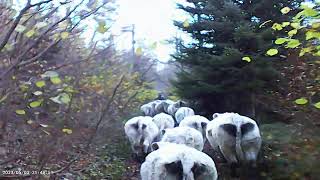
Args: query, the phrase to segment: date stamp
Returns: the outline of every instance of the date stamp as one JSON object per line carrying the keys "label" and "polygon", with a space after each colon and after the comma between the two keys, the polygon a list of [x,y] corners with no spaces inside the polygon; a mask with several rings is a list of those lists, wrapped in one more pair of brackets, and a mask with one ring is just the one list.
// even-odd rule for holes
{"label": "date stamp", "polygon": [[0,173],[0,177],[3,176],[13,176],[11,175],[17,176],[22,175],[20,176],[36,175],[48,175],[52,174],[52,171],[46,170],[37,171],[21,170],[2,170]]}

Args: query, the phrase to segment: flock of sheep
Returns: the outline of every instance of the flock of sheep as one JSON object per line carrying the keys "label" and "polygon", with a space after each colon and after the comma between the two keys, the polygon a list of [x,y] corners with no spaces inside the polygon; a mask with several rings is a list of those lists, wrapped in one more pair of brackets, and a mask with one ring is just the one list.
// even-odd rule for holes
{"label": "flock of sheep", "polygon": [[144,114],[144,116],[135,117],[127,121],[124,127],[126,135],[130,142],[133,153],[137,159],[144,160],[140,170],[141,180],[173,180],[177,179],[182,180],[217,180],[218,174],[214,162],[211,157],[202,152],[205,142],[208,141],[211,146],[216,152],[220,151],[232,170],[240,164],[247,166],[255,166],[257,158],[261,145],[261,138],[259,129],[255,121],[247,117],[234,113],[214,113],[211,120],[199,115],[195,115],[194,111],[188,107],[183,107],[187,104],[180,100],[176,102],[169,100],[156,100],[146,104],[142,105],[140,109]]}

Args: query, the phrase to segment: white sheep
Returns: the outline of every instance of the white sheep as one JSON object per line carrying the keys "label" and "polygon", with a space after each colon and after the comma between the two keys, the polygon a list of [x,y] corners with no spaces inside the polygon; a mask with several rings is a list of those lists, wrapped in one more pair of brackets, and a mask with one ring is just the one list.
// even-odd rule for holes
{"label": "white sheep", "polygon": [[225,113],[221,114],[215,113],[213,116],[214,119],[207,124],[206,136],[211,146],[216,150],[220,149],[227,162],[231,164],[248,163],[251,165],[255,166],[256,160],[261,147],[261,137],[259,129],[255,121],[247,117],[240,115],[236,113]]}
{"label": "white sheep", "polygon": [[175,114],[175,119],[178,124],[180,124],[180,123],[185,117],[195,115],[194,110],[188,107],[182,107],[178,109]]}
{"label": "white sheep", "polygon": [[[194,180],[198,179],[211,180],[216,180],[218,176],[214,161],[206,154],[195,149],[181,144],[170,143],[166,143],[165,145],[159,147],[156,142],[157,149],[149,154],[146,158],[146,161],[141,165],[140,174],[142,180],[177,180],[175,179],[184,180]],[[155,144],[152,145],[155,146]]]}
{"label": "white sheep", "polygon": [[162,137],[160,142],[168,142],[180,144],[184,144],[188,146],[192,147],[200,151],[204,150],[203,149],[204,143],[202,134],[198,131],[192,128],[188,127],[174,127],[176,128],[166,129],[161,131],[161,135]]}
{"label": "white sheep", "polygon": [[157,126],[153,121],[153,117],[143,116],[139,116],[131,119],[126,122],[124,127],[125,133],[129,140],[131,144],[131,147],[133,152],[137,157],[141,157],[149,152],[151,143],[155,141],[159,136],[159,130]]}
{"label": "white sheep", "polygon": [[159,104],[161,104],[162,101],[160,100],[155,100],[141,106],[140,108],[141,112],[144,112],[142,113],[146,116],[153,116],[157,114],[156,106]]}
{"label": "white sheep", "polygon": [[165,107],[167,113],[173,116],[175,116],[176,111],[183,105],[183,101],[180,100],[172,104],[168,104],[168,107],[167,108]]}
{"label": "white sheep", "polygon": [[206,118],[202,116],[198,115],[191,115],[193,116],[188,116],[183,119],[180,123],[179,126],[182,127],[190,127],[195,129],[199,131],[203,136],[205,140],[206,137],[206,131],[207,123],[209,123],[209,120]]}
{"label": "white sheep", "polygon": [[165,113],[160,113],[156,115],[153,118],[154,123],[158,126],[159,130],[161,131],[168,128],[173,128],[175,123],[174,119],[169,115]]}

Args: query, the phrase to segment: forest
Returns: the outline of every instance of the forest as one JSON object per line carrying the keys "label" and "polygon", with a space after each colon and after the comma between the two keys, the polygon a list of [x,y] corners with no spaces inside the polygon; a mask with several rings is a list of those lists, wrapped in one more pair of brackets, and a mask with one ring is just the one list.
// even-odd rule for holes
{"label": "forest", "polygon": [[[163,4],[173,3],[175,12],[183,14],[168,20],[176,32],[172,37],[159,41],[147,40],[147,33],[141,39],[142,28],[133,22],[122,28],[121,33],[131,35],[125,49],[119,47],[119,36],[114,31],[121,6],[128,1],[122,0],[0,0],[0,179],[53,179],[76,180],[80,179],[151,180],[183,179],[187,180],[270,179],[316,180],[320,175],[320,0],[163,0]],[[244,139],[254,132],[259,139],[255,167],[247,167],[241,163],[234,176],[233,166],[220,143],[217,151],[213,144],[224,138],[217,133],[218,140],[212,140],[215,123],[228,119],[231,113],[234,120],[238,118],[247,122],[248,133],[246,137],[246,128],[232,130],[231,126],[220,126],[228,137],[234,137],[232,147],[242,146],[242,150],[245,155]],[[185,136],[194,131],[200,135],[202,147],[178,142],[179,137],[169,137],[181,133],[173,129],[189,128],[186,121],[193,118],[194,122],[202,121],[197,126],[201,127],[200,133],[194,127],[180,135]],[[146,18],[154,10],[144,8],[144,3],[157,4],[156,0],[129,0],[138,5]],[[180,152],[190,154],[189,160],[195,162],[190,174],[185,173],[184,157],[178,157]],[[155,52],[165,53],[160,47],[169,47],[168,60],[158,57]],[[171,161],[170,157],[180,159],[160,167],[158,160]],[[153,19],[159,23],[157,27],[146,26],[148,31],[154,31],[164,25],[157,19]],[[141,161],[137,157],[141,150],[144,154]],[[139,13],[132,10],[125,15],[128,16]],[[205,162],[212,166],[195,166]],[[236,148],[236,161],[241,159]],[[201,174],[210,170],[207,176]]]}

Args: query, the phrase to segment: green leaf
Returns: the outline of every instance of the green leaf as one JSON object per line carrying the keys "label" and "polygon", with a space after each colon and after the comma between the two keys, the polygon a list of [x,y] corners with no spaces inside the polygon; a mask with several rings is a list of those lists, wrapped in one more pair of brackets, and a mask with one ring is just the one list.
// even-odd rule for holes
{"label": "green leaf", "polygon": [[246,56],[241,59],[248,62],[251,62],[251,58],[247,56]]}
{"label": "green leaf", "polygon": [[290,22],[282,22],[282,27],[286,27],[290,25]]}
{"label": "green leaf", "polygon": [[26,29],[26,27],[22,25],[18,24],[15,29],[15,31],[20,32],[18,33],[23,33]]}
{"label": "green leaf", "polygon": [[69,32],[62,32],[60,36],[61,36],[62,39],[64,39],[68,38],[69,34]]}
{"label": "green leaf", "polygon": [[26,114],[25,110],[23,110],[19,109],[15,111],[17,113],[15,114],[21,115],[25,115]]}
{"label": "green leaf", "polygon": [[60,102],[67,104],[71,101],[70,96],[66,93],[62,93],[61,96],[60,100],[62,101]]}
{"label": "green leaf", "polygon": [[31,30],[29,30],[26,34],[25,32],[25,36],[29,37],[28,38],[32,37],[35,33],[35,30],[33,29]]}
{"label": "green leaf", "polygon": [[41,105],[42,101],[34,101],[29,104],[31,108],[32,106],[32,108],[39,107]]}
{"label": "green leaf", "polygon": [[297,99],[296,98],[295,103],[299,105],[303,105],[308,103],[308,100],[304,98],[298,98],[300,99]]}
{"label": "green leaf", "polygon": [[294,30],[290,30],[288,33],[289,36],[291,37],[296,34],[297,34],[298,30],[297,32],[297,29],[292,29]]}
{"label": "green leaf", "polygon": [[299,40],[295,39],[290,39],[287,44],[286,47],[287,48],[295,48],[299,46],[301,44]]}
{"label": "green leaf", "polygon": [[37,87],[41,88],[45,86],[46,85],[45,81],[37,81],[36,84]]}
{"label": "green leaf", "polygon": [[302,14],[306,16],[312,16],[310,17],[318,15],[318,12],[315,10],[311,8],[306,8],[302,11],[303,13]]}
{"label": "green leaf", "polygon": [[281,30],[284,28],[280,25],[282,24],[274,23],[272,27],[272,29],[277,30]]}
{"label": "green leaf", "polygon": [[320,109],[320,102],[318,102],[313,105],[318,109]]}
{"label": "green leaf", "polygon": [[270,56],[274,56],[274,55],[278,54],[278,50],[276,49],[270,49],[265,53]]}
{"label": "green leaf", "polygon": [[281,9],[281,13],[284,14],[285,14],[289,13],[291,9],[289,7],[285,7]]}
{"label": "green leaf", "polygon": [[290,26],[296,29],[299,29],[300,27],[300,23],[291,23]]}
{"label": "green leaf", "polygon": [[59,94],[59,95],[55,97],[52,97],[49,99],[59,104],[67,104],[71,101],[70,96],[66,93],[63,93]]}
{"label": "green leaf", "polygon": [[306,40],[311,40],[309,39],[315,38],[320,39],[320,32],[311,31],[307,31],[306,34]]}
{"label": "green leaf", "polygon": [[275,44],[279,45],[284,43],[288,41],[288,39],[284,38],[278,38],[277,40],[276,38]]}
{"label": "green leaf", "polygon": [[62,82],[60,78],[57,76],[55,77],[51,77],[50,80],[53,84],[60,84]]}

